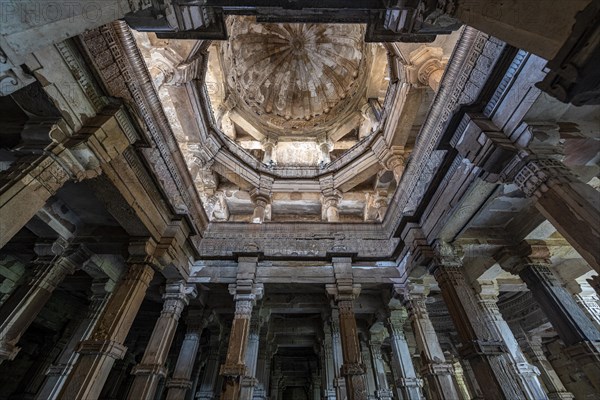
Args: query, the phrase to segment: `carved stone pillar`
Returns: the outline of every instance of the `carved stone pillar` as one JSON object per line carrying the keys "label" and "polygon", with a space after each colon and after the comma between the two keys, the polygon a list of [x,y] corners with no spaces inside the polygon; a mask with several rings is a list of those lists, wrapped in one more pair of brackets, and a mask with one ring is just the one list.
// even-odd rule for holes
{"label": "carved stone pillar", "polygon": [[114,281],[99,281],[97,280],[92,283],[92,295],[90,304],[86,316],[79,324],[68,342],[62,351],[57,360],[46,372],[47,377],[42,387],[37,394],[36,399],[41,400],[52,400],[57,399],[79,356],[76,350],[79,342],[87,340],[93,331],[101,315],[104,311],[113,290]]}
{"label": "carved stone pillar", "polygon": [[401,178],[404,171],[405,163],[405,159],[401,155],[395,154],[391,154],[385,161],[384,165],[387,169],[392,171],[394,175],[395,180],[397,184],[399,183]]}
{"label": "carved stone pillar", "polygon": [[371,354],[376,386],[376,398],[380,400],[392,400],[393,396],[392,392],[389,388],[386,377],[384,363],[381,351],[381,343],[382,345],[381,336],[372,336],[369,345]]}
{"label": "carved stone pillar", "polygon": [[328,222],[339,222],[339,203],[342,198],[342,194],[338,190],[334,189],[332,190],[324,191],[321,201],[322,205],[322,219]]}
{"label": "carved stone pillar", "polygon": [[600,273],[600,232],[600,197],[595,189],[577,179],[560,161],[552,159],[536,159],[528,162],[515,176],[514,182],[527,196],[535,199],[536,207],[545,218],[549,220],[556,229],[577,251],[589,264],[595,271]]}
{"label": "carved stone pillar", "polygon": [[600,329],[600,304],[598,300],[598,297],[594,289],[586,282],[580,283],[575,280],[573,280],[565,284],[565,287],[573,296],[576,302],[584,312],[593,322],[597,329]]}
{"label": "carved stone pillar", "polygon": [[328,294],[332,296],[334,301],[338,308],[341,344],[342,345],[343,363],[341,370],[342,375],[345,377],[347,395],[349,400],[364,400],[367,398],[365,374],[365,366],[362,361],[358,335],[354,311],[354,300],[360,292],[360,285],[353,285],[352,266],[352,260],[348,257],[334,257],[332,258],[336,284],[326,286]]}
{"label": "carved stone pillar", "polygon": [[330,152],[333,150],[334,146],[333,142],[325,136],[317,137],[317,143],[319,147],[321,153],[320,160],[320,164],[323,165],[327,164],[331,162]]}
{"label": "carved stone pillar", "polygon": [[219,371],[219,357],[221,345],[221,335],[216,332],[211,332],[211,335],[209,343],[206,365],[201,379],[201,383],[198,391],[195,395],[195,398],[202,400],[210,400],[215,398],[215,388]]}
{"label": "carved stone pillar", "polygon": [[497,306],[499,291],[498,286],[493,282],[488,282],[484,283],[478,282],[478,299],[482,307],[484,320],[491,329],[495,328],[507,347],[508,351],[512,358],[516,372],[520,379],[520,386],[527,395],[527,398],[540,399],[546,399],[547,397],[538,378],[540,372],[533,366],[528,363],[517,342],[513,333],[501,314]]}
{"label": "carved stone pillar", "polygon": [[578,305],[573,298],[557,279],[550,268],[550,254],[548,248],[544,245],[530,244],[523,242],[518,247],[505,249],[495,256],[504,269],[514,274],[518,274],[528,287],[566,346],[566,352],[583,370],[597,390],[600,390],[600,333]]}
{"label": "carved stone pillar", "polygon": [[457,360],[451,364],[453,368],[454,378],[458,392],[459,396],[457,397],[461,400],[471,400],[472,398],[470,395],[465,378],[464,370],[462,366],[458,360]]}
{"label": "carved stone pillar", "polygon": [[242,379],[240,394],[239,400],[252,400],[256,383],[257,385],[256,373],[258,354],[260,342],[260,328],[258,311],[255,310],[251,319],[248,335],[248,341],[245,360],[246,368],[246,374]]}
{"label": "carved stone pillar", "polygon": [[66,241],[60,240],[50,245],[35,245],[38,256],[31,267],[34,271],[28,282],[14,291],[0,309],[0,362],[14,359],[20,349],[17,345],[18,341],[50,298],[52,293],[68,274],[72,273],[86,261],[91,255],[83,246],[74,250],[68,248]]}
{"label": "carved stone pillar", "polygon": [[574,395],[567,390],[549,361],[548,360],[545,355],[542,346],[542,340],[540,336],[529,336],[522,334],[519,341],[522,349],[536,367],[540,370],[542,382],[550,400],[559,400],[574,399]]}
{"label": "carved stone pillar", "polygon": [[336,376],[334,368],[334,361],[332,331],[328,321],[324,321],[323,328],[324,333],[322,355],[323,353],[322,368],[324,376],[324,400],[336,400],[335,384]]}
{"label": "carved stone pillar", "polygon": [[392,352],[392,362],[395,366],[396,373],[396,386],[399,398],[414,400],[418,400],[422,398],[422,393],[421,388],[423,385],[422,381],[417,377],[412,360],[410,351],[404,333],[403,327],[407,317],[407,312],[396,300],[392,300],[390,306],[390,315],[386,322],[389,335]]}
{"label": "carved stone pillar", "polygon": [[78,350],[80,356],[59,398],[73,400],[98,398],[115,360],[123,358],[126,348],[123,344],[144,297],[149,284],[154,274],[152,259],[145,262],[140,262],[129,264],[128,272],[124,278],[118,285],[90,338],[80,343]]}
{"label": "carved stone pillar", "polygon": [[454,249],[444,243],[439,243],[436,249],[436,257],[433,262],[432,269],[433,274],[438,283],[443,297],[462,343],[461,355],[469,361],[479,385],[487,398],[497,398],[525,399],[526,395],[518,383],[520,379],[516,373],[514,364],[508,352],[506,345],[495,329],[490,327],[472,288],[467,283],[463,274],[461,263]]}
{"label": "carved stone pillar", "polygon": [[[26,157],[13,164],[10,169],[4,172],[0,192],[0,215],[11,216],[0,220],[0,249],[22,228],[67,181],[72,180],[80,181],[98,176],[101,172],[100,165],[109,162],[124,151],[131,144],[127,136],[122,128],[115,115],[125,111],[108,106],[95,117],[90,119],[77,135],[67,131],[65,121],[52,121],[48,134],[53,141],[44,151],[45,156],[36,156]],[[122,115],[126,121],[129,116]]]}
{"label": "carved stone pillar", "polygon": [[257,386],[254,391],[253,398],[255,400],[264,400],[268,398],[268,394],[270,378],[270,374],[272,354],[272,350],[271,346],[267,341],[267,334],[261,334],[260,339],[260,350],[258,354],[256,373]]}
{"label": "carved stone pillar", "polygon": [[187,331],[179,352],[179,355],[171,378],[167,380],[166,385],[168,389],[166,400],[176,400],[185,399],[187,392],[192,386],[191,376],[194,365],[198,356],[198,351],[202,332],[205,325],[198,315],[194,315],[194,318],[188,315]]}
{"label": "carved stone pillar", "polygon": [[163,297],[164,301],[162,311],[156,323],[149,342],[147,346],[140,364],[135,367],[132,372],[135,377],[133,384],[129,391],[128,398],[132,400],[138,400],[142,399],[153,400],[156,393],[157,386],[161,378],[166,378],[166,369],[164,365],[170,349],[181,314],[184,308],[188,303],[190,298],[196,297],[196,289],[192,286],[187,286],[182,282],[176,282],[166,284],[166,291]]}
{"label": "carved stone pillar", "polygon": [[377,389],[376,385],[372,362],[372,357],[368,343],[365,341],[360,341],[361,352],[361,356],[365,366],[365,371],[367,394],[367,399],[376,399],[376,393]]}
{"label": "carved stone pillar", "polygon": [[429,290],[424,284],[410,283],[407,289],[404,293],[404,298],[413,330],[421,357],[422,367],[421,374],[427,381],[433,399],[454,399],[458,398],[458,394],[452,378],[453,368],[446,360],[427,310],[426,304],[426,300]]}
{"label": "carved stone pillar", "polygon": [[266,218],[267,207],[270,203],[270,197],[266,194],[257,189],[250,192],[251,199],[254,205],[254,209],[252,217],[251,222],[254,223],[260,224],[264,222]]}
{"label": "carved stone pillar", "polygon": [[238,279],[236,284],[230,285],[229,289],[235,300],[235,315],[232,323],[227,354],[225,362],[221,367],[220,374],[225,377],[224,388],[221,397],[222,400],[239,400],[243,376],[247,376],[246,353],[247,349],[252,311],[256,301],[262,296],[262,286],[253,283],[257,260],[256,256],[238,259],[238,278],[243,277],[247,279]]}
{"label": "carved stone pillar", "polygon": [[342,374],[342,367],[344,363],[341,339],[340,334],[339,312],[337,308],[332,310],[331,327],[334,373],[334,380],[335,394],[339,400],[346,398],[347,391],[345,378]]}
{"label": "carved stone pillar", "polygon": [[269,138],[267,138],[261,142],[264,152],[263,158],[262,162],[267,165],[273,165],[277,162],[274,156],[274,150],[277,143],[275,139]]}
{"label": "carved stone pillar", "polygon": [[321,377],[319,373],[313,373],[311,376],[311,386],[313,394],[313,399],[318,400],[322,399],[321,392]]}

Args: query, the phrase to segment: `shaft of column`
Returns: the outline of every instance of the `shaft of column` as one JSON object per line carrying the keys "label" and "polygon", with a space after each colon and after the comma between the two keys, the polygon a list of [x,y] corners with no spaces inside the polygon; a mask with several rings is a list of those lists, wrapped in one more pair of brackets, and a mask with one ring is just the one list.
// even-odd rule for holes
{"label": "shaft of column", "polygon": [[0,309],[0,362],[14,359],[20,349],[17,347],[17,343],[50,298],[55,289],[67,275],[72,273],[88,259],[91,255],[84,247],[80,247],[75,250],[69,249],[66,242],[60,240],[51,245],[36,246],[38,256],[32,266],[34,273],[27,283],[14,291]]}
{"label": "shaft of column", "polygon": [[229,285],[230,293],[234,294],[235,306],[235,311],[234,318],[232,322],[226,359],[220,370],[220,374],[224,376],[224,386],[221,396],[221,400],[239,400],[242,382],[242,378],[247,375],[246,354],[247,350],[252,312],[255,303],[262,295],[262,284],[254,284],[253,280],[256,269],[257,257],[238,258],[238,277],[243,279],[238,279],[236,284]]}
{"label": "shaft of column", "polygon": [[339,311],[340,335],[342,347],[343,363],[341,370],[342,375],[345,377],[347,394],[349,400],[362,400],[367,398],[367,392],[365,372],[365,366],[362,361],[354,312],[353,296],[338,295],[337,305]]}
{"label": "shaft of column", "polygon": [[372,333],[369,347],[370,347],[375,378],[377,399],[382,400],[392,400],[393,396],[392,392],[389,388],[387,381],[383,359],[381,351],[381,347],[382,341],[380,336],[374,336]]}
{"label": "shaft of column", "polygon": [[41,400],[55,400],[58,396],[80,355],[76,350],[79,342],[87,340],[93,331],[107,305],[112,292],[114,283],[111,281],[95,281],[92,285],[92,295],[90,304],[85,318],[81,321],[67,344],[62,351],[57,360],[49,369],[46,373],[47,377],[42,387],[37,394],[36,399]]}
{"label": "shaft of column", "polygon": [[458,360],[457,360],[451,364],[453,368],[454,378],[453,382],[455,382],[459,396],[456,397],[461,400],[471,400],[472,396],[470,395],[469,390],[467,384],[465,380],[465,374],[464,370],[462,366]]}
{"label": "shaft of column", "polygon": [[131,264],[125,277],[118,285],[98,323],[89,339],[81,342],[77,350],[80,354],[72,372],[64,386],[59,398],[67,400],[78,400],[98,398],[115,360],[123,358],[127,349],[123,344],[144,297],[149,284],[154,274],[152,264],[144,263],[142,264]]}
{"label": "shaft of column", "polygon": [[367,386],[367,398],[372,399],[376,398],[377,387],[376,385],[372,362],[372,357],[369,346],[366,341],[360,341],[361,352],[361,356],[365,366],[365,373]]}
{"label": "shaft of column", "polygon": [[393,301],[390,308],[390,315],[386,323],[389,335],[392,352],[392,362],[395,363],[398,376],[396,378],[396,385],[402,397],[407,400],[419,400],[423,397],[421,389],[422,385],[422,381],[417,376],[415,371],[407,341],[404,335],[403,326],[407,318],[407,312],[397,301]]}
{"label": "shaft of column", "polygon": [[478,292],[477,298],[482,306],[484,321],[491,329],[495,329],[506,345],[509,353],[512,358],[518,378],[520,378],[519,383],[527,398],[538,399],[548,399],[544,391],[538,378],[540,373],[537,368],[529,364],[522,351],[511,329],[504,319],[497,306],[499,291],[497,284],[494,282],[477,282]]}
{"label": "shaft of column", "polygon": [[346,381],[342,373],[342,367],[344,362],[340,331],[339,309],[333,309],[332,312],[331,325],[333,359],[334,371],[334,385],[337,398],[346,398],[347,389],[346,386]]}
{"label": "shaft of column", "polygon": [[254,389],[257,383],[256,372],[258,353],[260,343],[259,330],[259,319],[258,312],[255,310],[250,322],[250,327],[248,335],[248,341],[245,360],[246,368],[246,374],[242,379],[240,393],[240,400],[252,400],[254,392]]}
{"label": "shaft of column", "polygon": [[183,341],[172,377],[167,381],[166,386],[168,389],[166,400],[177,400],[184,399],[188,390],[192,388],[192,383],[190,379],[196,358],[197,358],[201,332],[201,327],[192,326],[187,332]]}
{"label": "shaft of column", "polygon": [[552,400],[557,399],[574,399],[574,395],[572,393],[568,392],[555,370],[545,356],[542,346],[542,340],[540,336],[529,336],[523,333],[519,341],[521,344],[524,351],[535,366],[540,370],[542,381],[548,394],[548,398]]}
{"label": "shaft of column", "polygon": [[196,399],[206,400],[213,399],[219,371],[219,361],[221,346],[221,335],[215,332],[211,332],[211,337],[209,344],[207,362],[201,380],[200,388],[195,396]]}
{"label": "shaft of column", "polygon": [[323,324],[323,330],[324,334],[322,355],[323,354],[322,367],[324,378],[324,398],[327,400],[333,400],[336,398],[335,387],[335,382],[336,376],[334,368],[334,360],[333,347],[332,330],[328,321],[326,319]]}
{"label": "shaft of column", "polygon": [[421,374],[427,381],[431,394],[434,399],[458,399],[458,393],[452,376],[453,372],[452,365],[446,361],[445,356],[439,343],[438,338],[428,313],[426,305],[426,300],[428,293],[428,289],[422,284],[411,283],[404,293],[404,299],[408,311],[411,324],[421,356],[422,367]]}
{"label": "shaft of column", "polygon": [[163,307],[141,361],[131,372],[135,376],[133,384],[128,395],[129,400],[154,400],[159,380],[166,377],[166,369],[164,365],[168,355],[178,324],[183,309],[189,302],[189,298],[196,297],[196,289],[192,286],[187,286],[183,281],[166,284]]}
{"label": "shaft of column", "polygon": [[491,329],[488,325],[482,322],[485,318],[481,307],[475,296],[474,290],[467,283],[464,277],[460,259],[457,254],[455,249],[444,243],[438,243],[436,250],[436,258],[433,262],[433,273],[462,343],[461,355],[469,361],[479,385],[487,397],[496,398],[525,399],[526,395],[518,384],[519,379],[516,373],[514,364],[508,354],[506,345],[495,329]]}
{"label": "shaft of column", "polygon": [[495,257],[503,268],[511,273],[518,274],[528,287],[566,346],[566,352],[582,369],[596,389],[600,391],[600,333],[578,305],[575,300],[562,284],[557,279],[550,267],[550,251],[544,244],[531,244],[523,241],[518,247],[505,249]]}

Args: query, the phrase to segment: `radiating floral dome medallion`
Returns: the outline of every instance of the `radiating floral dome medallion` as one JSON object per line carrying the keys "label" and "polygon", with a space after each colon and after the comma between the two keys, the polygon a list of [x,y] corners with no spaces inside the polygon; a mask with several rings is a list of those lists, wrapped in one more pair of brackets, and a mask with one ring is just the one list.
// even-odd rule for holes
{"label": "radiating floral dome medallion", "polygon": [[229,67],[228,84],[241,102],[251,109],[251,114],[260,115],[262,120],[277,128],[296,129],[303,131],[341,117],[357,105],[351,100],[364,85],[364,42],[364,28],[359,25],[329,24],[260,24],[247,17],[234,19],[230,26],[231,37],[224,52]]}

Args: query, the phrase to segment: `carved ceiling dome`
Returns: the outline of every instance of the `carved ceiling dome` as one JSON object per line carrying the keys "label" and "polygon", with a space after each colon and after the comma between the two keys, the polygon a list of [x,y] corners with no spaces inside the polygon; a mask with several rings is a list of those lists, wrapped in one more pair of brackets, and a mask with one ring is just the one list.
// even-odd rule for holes
{"label": "carved ceiling dome", "polygon": [[339,119],[340,114],[344,114],[357,105],[351,100],[363,86],[365,63],[364,29],[360,25],[290,24],[257,24],[250,18],[234,18],[231,24],[231,38],[224,53],[229,60],[226,64],[230,70],[227,74],[229,86],[237,98],[238,107],[242,102],[249,114],[260,115],[276,128],[308,130],[332,119]]}

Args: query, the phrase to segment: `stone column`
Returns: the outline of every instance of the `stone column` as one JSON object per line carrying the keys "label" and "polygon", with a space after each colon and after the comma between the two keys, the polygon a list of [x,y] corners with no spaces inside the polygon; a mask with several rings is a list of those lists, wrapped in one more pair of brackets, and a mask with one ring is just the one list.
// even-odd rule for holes
{"label": "stone column", "polygon": [[427,381],[433,399],[458,399],[458,394],[452,377],[453,371],[452,364],[446,361],[445,356],[439,343],[438,338],[428,313],[426,305],[426,299],[430,289],[421,283],[410,283],[404,292],[404,298],[413,330],[421,357],[422,368],[421,374]]}
{"label": "stone column", "polygon": [[229,286],[230,293],[234,296],[235,306],[235,315],[232,323],[227,354],[225,362],[221,367],[220,372],[225,378],[224,385],[224,389],[221,396],[221,400],[238,400],[240,395],[242,380],[247,373],[246,356],[252,311],[256,301],[262,296],[262,286],[253,283],[253,278],[255,273],[257,257],[248,257],[238,259],[238,278],[241,273],[250,279],[238,279],[237,284],[233,284]]}
{"label": "stone column", "polygon": [[246,369],[246,373],[242,380],[239,400],[252,400],[256,383],[257,385],[256,373],[258,354],[260,342],[259,330],[260,330],[258,310],[255,310],[251,319],[248,335],[248,341],[245,360]]}
{"label": "stone column", "polygon": [[598,297],[594,289],[586,282],[580,283],[575,280],[573,280],[565,284],[565,288],[571,293],[577,303],[588,317],[592,320],[597,329],[600,329],[600,304],[598,300]]}
{"label": "stone column", "polygon": [[365,366],[365,373],[367,386],[367,399],[376,399],[376,391],[377,391],[374,374],[372,362],[372,357],[368,343],[364,340],[361,340],[360,343],[361,352],[361,356]]}
{"label": "stone column", "polygon": [[320,160],[320,165],[325,165],[331,162],[330,152],[333,150],[334,146],[333,142],[325,136],[321,136],[317,138],[317,142],[319,149],[321,153]]}
{"label": "stone column", "polygon": [[506,345],[495,329],[488,325],[487,320],[471,286],[467,284],[463,273],[460,259],[453,248],[444,243],[437,243],[436,256],[432,264],[432,272],[439,285],[443,297],[462,343],[461,355],[469,361],[479,385],[485,392],[486,397],[495,398],[525,399],[526,395],[520,387],[514,364],[508,352]]}
{"label": "stone column", "polygon": [[385,160],[384,164],[385,168],[393,172],[395,180],[397,184],[399,183],[403,174],[405,165],[405,158],[400,155],[392,153]]}
{"label": "stone column", "polygon": [[252,201],[254,205],[254,209],[251,221],[253,223],[261,224],[265,221],[266,217],[267,206],[270,204],[270,196],[264,193],[258,189],[255,189],[250,192],[250,196]]}
{"label": "stone column", "polygon": [[471,400],[472,398],[469,393],[466,381],[465,380],[465,376],[464,371],[459,361],[457,360],[451,364],[453,368],[454,377],[454,381],[458,390],[460,396],[456,396],[461,400]]}
{"label": "stone column", "polygon": [[253,397],[256,400],[264,400],[268,398],[269,380],[270,376],[271,362],[273,351],[273,346],[269,341],[269,321],[268,317],[261,314],[260,319],[261,326],[260,330],[259,349],[257,357],[256,370],[256,375],[257,384],[254,390]]}
{"label": "stone column", "polygon": [[157,390],[157,386],[161,378],[166,378],[165,362],[169,353],[170,349],[182,311],[188,303],[190,298],[194,298],[197,294],[194,286],[186,286],[184,281],[167,283],[165,290],[163,308],[155,326],[141,361],[131,372],[135,377],[128,395],[129,400],[153,400]]}
{"label": "stone column", "polygon": [[66,381],[79,357],[79,355],[76,351],[79,342],[87,340],[93,331],[101,315],[104,311],[113,290],[114,282],[110,280],[106,281],[101,281],[97,280],[92,283],[92,294],[91,301],[86,316],[79,324],[68,342],[58,357],[57,361],[50,367],[46,373],[47,377],[36,397],[39,400],[52,400],[57,399]]}
{"label": "stone column", "polygon": [[168,389],[166,400],[180,400],[185,399],[187,392],[192,386],[191,375],[197,358],[201,335],[205,325],[201,317],[197,312],[193,313],[189,312],[187,320],[187,329],[171,379],[167,379],[166,386]]}
{"label": "stone column", "polygon": [[323,340],[323,348],[322,352],[323,356],[322,363],[322,369],[324,376],[324,400],[336,400],[335,384],[336,376],[334,368],[334,354],[333,347],[332,330],[328,322],[325,319],[323,326],[324,337]]}
{"label": "stone column", "polygon": [[273,375],[271,380],[272,384],[270,389],[269,396],[270,400],[282,400],[282,394],[283,386],[281,368],[281,361],[277,359],[274,363]]}
{"label": "stone column", "polygon": [[215,398],[215,388],[219,371],[219,363],[221,344],[221,336],[219,333],[211,331],[211,336],[209,342],[206,366],[205,367],[201,380],[200,387],[195,397],[196,398],[202,400],[210,400]]}
{"label": "stone column", "polygon": [[369,344],[374,372],[376,388],[376,398],[380,400],[392,400],[393,396],[392,392],[389,388],[386,377],[384,363],[381,351],[382,338],[381,335],[375,335],[371,334],[371,339]]}
{"label": "stone column", "polygon": [[272,165],[276,164],[276,160],[274,156],[274,150],[277,143],[278,142],[274,139],[269,137],[269,138],[264,139],[261,143],[264,151],[263,161],[262,159],[263,164],[269,165],[273,164]]}
{"label": "stone column", "polygon": [[49,299],[56,288],[68,274],[71,274],[87,260],[91,255],[82,245],[75,250],[68,248],[68,244],[62,239],[50,245],[36,245],[35,250],[38,256],[31,266],[34,272],[28,282],[15,290],[9,297],[0,309],[0,362],[14,359],[20,349],[16,346],[20,339]]}
{"label": "stone column", "polygon": [[118,285],[90,338],[80,343],[78,350],[80,356],[59,397],[60,399],[71,400],[91,399],[98,398],[113,365],[116,359],[122,359],[127,349],[123,344],[135,317],[145,296],[146,291],[154,273],[152,260],[130,264],[126,275]]}
{"label": "stone column", "polygon": [[504,269],[514,274],[518,274],[528,287],[566,346],[566,352],[582,369],[596,389],[600,391],[600,332],[577,304],[574,299],[560,283],[550,268],[550,252],[544,244],[530,244],[523,242],[517,247],[504,249],[495,257]]}
{"label": "stone column", "polygon": [[534,365],[538,368],[541,373],[541,379],[550,400],[561,400],[574,399],[574,395],[567,390],[549,361],[548,360],[545,355],[542,346],[542,340],[540,336],[529,336],[525,334],[521,334],[519,342],[523,350]]}
{"label": "stone column", "polygon": [[322,219],[328,222],[339,222],[339,203],[342,198],[342,194],[338,190],[334,189],[332,190],[328,190],[323,192],[321,201],[322,205]]}
{"label": "stone column", "polygon": [[343,362],[341,373],[345,378],[346,386],[346,392],[349,400],[363,400],[367,399],[367,391],[365,375],[365,366],[362,361],[354,310],[354,300],[358,295],[360,291],[360,286],[352,284],[351,259],[343,257],[338,258],[334,257],[333,261],[337,284],[335,285],[327,285],[327,291],[332,297],[338,308],[339,316],[340,335],[342,348]]}
{"label": "stone column", "polygon": [[[515,176],[514,182],[528,197],[532,197],[535,201],[536,207],[545,218],[549,220],[559,233],[568,241],[596,272],[600,272],[600,218],[600,197],[597,191],[589,185],[578,180],[560,161],[552,159],[535,159],[528,162]],[[550,131],[547,135],[553,135]]]}
{"label": "stone column", "polygon": [[340,333],[339,313],[338,309],[332,309],[331,326],[332,348],[333,352],[334,380],[335,394],[339,400],[346,398],[346,384],[344,376],[342,374],[342,367],[344,363]]}
{"label": "stone column", "polygon": [[515,367],[517,374],[520,379],[520,385],[527,398],[538,399],[546,399],[547,397],[538,378],[540,373],[537,368],[529,364],[518,344],[511,329],[504,319],[499,310],[497,305],[499,292],[498,285],[494,282],[478,282],[478,299],[482,307],[484,320],[490,328],[495,329],[506,345]]}
{"label": "stone column", "polygon": [[422,396],[421,388],[423,384],[421,380],[417,376],[413,365],[410,351],[404,334],[403,327],[407,317],[407,312],[396,299],[389,304],[390,314],[386,322],[389,335],[392,352],[392,363],[394,363],[397,372],[396,381],[396,386],[399,398],[407,400],[420,400]]}
{"label": "stone column", "polygon": [[311,384],[313,395],[313,399],[318,400],[322,399],[321,392],[321,376],[318,372],[311,374]]}

